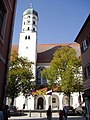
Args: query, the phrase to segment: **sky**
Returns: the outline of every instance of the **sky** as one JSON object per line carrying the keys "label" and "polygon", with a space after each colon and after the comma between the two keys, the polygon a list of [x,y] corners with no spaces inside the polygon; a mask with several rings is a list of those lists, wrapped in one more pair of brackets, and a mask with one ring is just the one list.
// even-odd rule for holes
{"label": "sky", "polygon": [[75,39],[83,25],[87,18],[90,12],[90,0],[17,0],[17,3],[15,17],[14,27],[13,36],[12,44],[18,44],[19,42],[19,35],[21,31],[22,23],[22,16],[24,11],[30,7],[30,3],[32,3],[33,9],[37,11],[39,16],[38,27],[38,44],[56,44],[69,43],[73,43]]}

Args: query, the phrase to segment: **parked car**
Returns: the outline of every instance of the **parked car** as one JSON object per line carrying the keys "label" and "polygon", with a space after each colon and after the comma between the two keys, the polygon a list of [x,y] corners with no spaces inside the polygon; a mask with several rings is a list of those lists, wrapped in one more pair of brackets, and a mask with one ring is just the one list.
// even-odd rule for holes
{"label": "parked car", "polygon": [[75,109],[71,106],[65,106],[63,107],[67,109],[67,115],[75,115]]}
{"label": "parked car", "polygon": [[75,108],[75,114],[78,115],[85,116],[85,106],[77,106],[79,107]]}
{"label": "parked car", "polygon": [[8,110],[10,111],[10,116],[18,115],[18,111],[16,107],[17,106],[9,106]]}

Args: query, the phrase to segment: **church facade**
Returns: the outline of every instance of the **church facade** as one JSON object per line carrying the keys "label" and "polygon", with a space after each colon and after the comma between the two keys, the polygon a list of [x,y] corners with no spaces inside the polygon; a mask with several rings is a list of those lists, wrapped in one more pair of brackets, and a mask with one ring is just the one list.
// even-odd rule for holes
{"label": "church facade", "polygon": [[[76,51],[78,56],[80,56],[80,48],[79,44],[75,43],[63,44],[38,44],[38,23],[39,17],[37,11],[36,11],[30,6],[31,7],[26,10],[25,10],[23,14],[22,25],[22,30],[20,34],[19,43],[19,45],[12,45],[12,51],[15,50],[17,51],[19,55],[23,57],[27,57],[27,59],[35,63],[34,64],[32,67],[33,72],[34,76],[35,77],[31,80],[33,81],[37,80],[37,85],[45,86],[47,83],[47,81],[46,80],[41,78],[41,70],[42,72],[43,68],[46,68],[50,66],[50,63],[53,58],[53,55],[57,49],[63,46],[68,46],[74,48]],[[63,109],[64,106],[68,105],[68,100],[67,96],[64,95],[61,91],[57,89],[57,86],[56,89],[48,91],[46,89],[46,93],[48,94],[41,94],[33,96],[32,94],[30,95],[26,98],[21,94],[20,96],[15,99],[14,104],[16,106],[20,109],[23,109],[23,104],[25,104],[25,109],[28,110],[36,110],[40,109],[47,110],[49,105],[51,105],[53,110]],[[70,103],[74,108],[78,106],[79,105],[78,100],[79,93],[73,93],[72,95],[71,93]],[[41,93],[42,92],[47,88],[42,88],[44,89],[40,89]],[[83,101],[82,97],[81,98]],[[81,94],[82,96],[82,93]],[[9,104],[9,101],[8,102]]]}

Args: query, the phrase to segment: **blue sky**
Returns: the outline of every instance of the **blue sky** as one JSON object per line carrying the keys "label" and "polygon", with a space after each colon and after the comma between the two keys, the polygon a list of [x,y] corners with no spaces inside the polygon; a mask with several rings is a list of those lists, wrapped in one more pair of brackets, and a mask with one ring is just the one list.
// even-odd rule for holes
{"label": "blue sky", "polygon": [[19,40],[19,33],[21,32],[22,22],[22,16],[24,11],[30,7],[30,3],[32,3],[33,8],[37,11],[39,15],[38,28],[38,43],[41,44],[46,44],[70,43],[74,42],[75,39],[85,21],[88,16],[90,12],[90,0],[17,0],[17,5],[16,9],[15,22],[14,26],[13,39],[12,43],[14,44],[18,44]]}

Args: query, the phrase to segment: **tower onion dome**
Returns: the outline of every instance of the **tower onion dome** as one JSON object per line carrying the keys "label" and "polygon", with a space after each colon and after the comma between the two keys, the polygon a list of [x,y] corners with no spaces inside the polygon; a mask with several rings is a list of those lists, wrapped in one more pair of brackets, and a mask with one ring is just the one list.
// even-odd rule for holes
{"label": "tower onion dome", "polygon": [[38,14],[37,11],[35,11],[32,7],[31,5],[29,9],[28,7],[28,9],[24,11],[23,16],[30,14],[36,15],[38,18]]}

